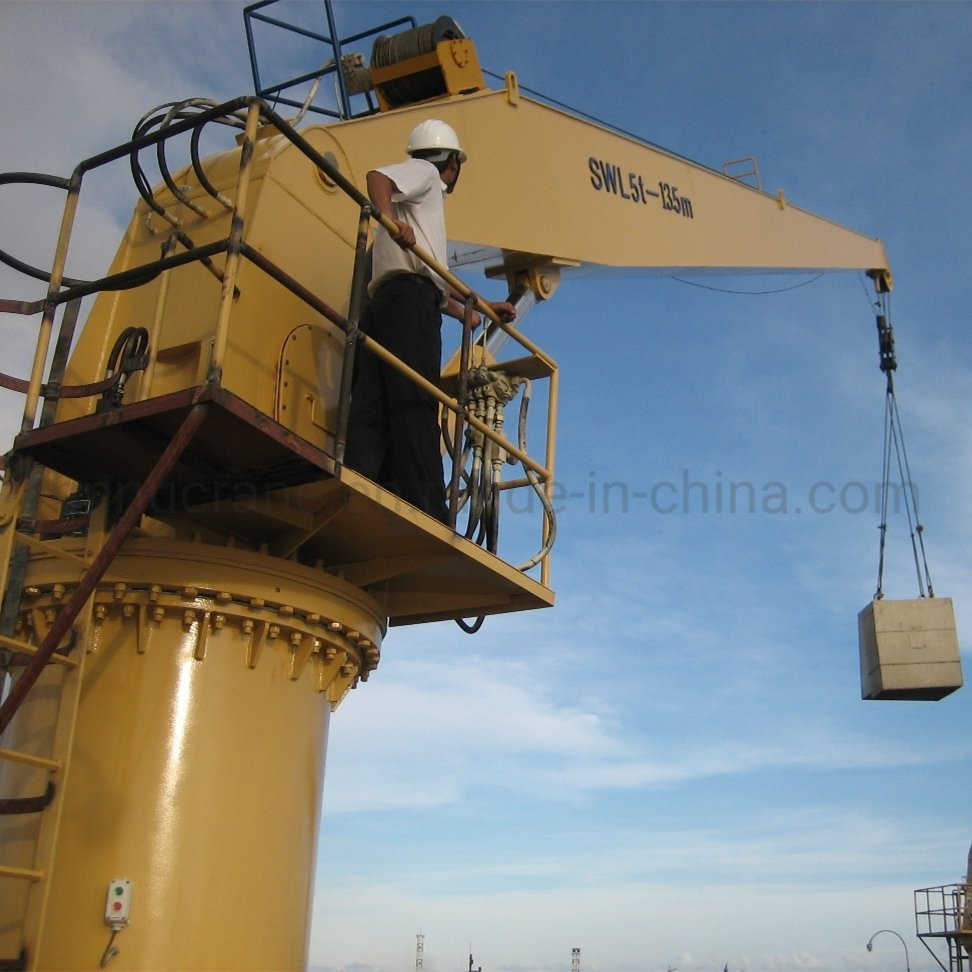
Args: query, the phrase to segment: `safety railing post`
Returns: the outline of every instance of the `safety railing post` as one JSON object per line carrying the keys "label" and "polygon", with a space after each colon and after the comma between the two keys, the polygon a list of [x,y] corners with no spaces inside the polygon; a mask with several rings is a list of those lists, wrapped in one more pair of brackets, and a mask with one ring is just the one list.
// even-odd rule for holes
{"label": "safety railing post", "polygon": [[220,384],[228,336],[229,324],[240,262],[246,210],[261,104],[258,100],[254,99],[249,102],[244,134],[242,138],[238,182],[221,288],[221,296],[208,379],[211,383]]}
{"label": "safety railing post", "polygon": [[[164,270],[161,274],[158,296],[147,343],[147,362],[140,381],[138,391],[138,400],[145,400],[151,397],[151,393],[156,367],[156,353],[159,342],[165,308],[172,277],[170,271]],[[176,240],[174,235],[170,235],[161,246],[161,256],[163,260],[170,255],[175,246]]]}
{"label": "safety railing post", "polygon": [[[557,410],[559,399],[559,371],[553,368],[549,380],[547,419],[545,465],[547,472],[543,485],[549,503],[553,503],[555,485],[554,474],[556,463],[556,430],[558,417]],[[544,557],[541,566],[541,584],[550,587],[550,557]],[[546,546],[550,538],[551,524],[546,515],[542,520],[542,532],[541,536],[542,546]]]}
{"label": "safety railing post", "polygon": [[38,334],[20,431],[25,432],[34,428],[43,381],[43,373],[47,358],[53,329],[53,322],[57,304],[55,298],[60,290],[64,274],[69,243],[77,210],[81,184],[81,171],[76,170],[69,183],[55,255],[49,280],[48,294]]}
{"label": "safety railing post", "polygon": [[371,212],[370,206],[361,206],[355,250],[350,298],[339,392],[337,425],[335,443],[335,458],[339,465],[344,461],[355,361],[360,333],[359,324],[365,302],[367,282],[370,276],[367,246]]}
{"label": "safety railing post", "polygon": [[459,408],[454,414],[454,424],[452,450],[453,459],[450,482],[449,497],[449,524],[455,531],[458,517],[459,487],[462,462],[462,442],[465,431],[465,419],[468,394],[468,378],[472,328],[472,314],[476,300],[475,295],[471,294],[466,297],[462,325],[457,394],[456,398]]}

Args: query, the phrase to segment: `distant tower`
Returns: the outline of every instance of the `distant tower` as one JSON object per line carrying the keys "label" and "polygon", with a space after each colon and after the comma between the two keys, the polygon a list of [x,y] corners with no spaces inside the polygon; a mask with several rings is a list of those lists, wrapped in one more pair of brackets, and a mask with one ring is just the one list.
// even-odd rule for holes
{"label": "distant tower", "polygon": [[424,934],[420,933],[416,935],[416,939],[415,972],[423,972],[424,956]]}
{"label": "distant tower", "polygon": [[571,953],[571,972],[580,972],[580,948],[572,948]]}

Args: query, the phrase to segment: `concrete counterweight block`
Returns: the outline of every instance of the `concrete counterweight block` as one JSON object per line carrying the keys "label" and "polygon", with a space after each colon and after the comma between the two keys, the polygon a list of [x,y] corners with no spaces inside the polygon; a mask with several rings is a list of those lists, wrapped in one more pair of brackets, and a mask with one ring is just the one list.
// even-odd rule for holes
{"label": "concrete counterweight block", "polygon": [[963,685],[957,634],[951,598],[920,598],[903,600],[873,600],[858,615],[862,700],[940,700]]}

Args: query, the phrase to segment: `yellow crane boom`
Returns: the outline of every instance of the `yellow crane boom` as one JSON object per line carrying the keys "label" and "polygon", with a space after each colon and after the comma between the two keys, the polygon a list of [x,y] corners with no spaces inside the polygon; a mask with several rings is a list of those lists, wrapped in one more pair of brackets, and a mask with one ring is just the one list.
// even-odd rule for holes
{"label": "yellow crane boom", "polygon": [[502,253],[502,264],[548,260],[555,264],[644,269],[662,274],[697,272],[789,270],[794,271],[849,270],[873,271],[885,288],[890,285],[889,262],[882,242],[789,204],[782,192],[771,195],[729,176],[523,95],[512,73],[507,75],[505,87],[396,111],[394,115],[365,118],[334,127],[355,171],[399,155],[411,125],[433,112],[461,132],[469,156],[461,190],[449,202],[450,238],[470,246],[465,258],[486,261]]}

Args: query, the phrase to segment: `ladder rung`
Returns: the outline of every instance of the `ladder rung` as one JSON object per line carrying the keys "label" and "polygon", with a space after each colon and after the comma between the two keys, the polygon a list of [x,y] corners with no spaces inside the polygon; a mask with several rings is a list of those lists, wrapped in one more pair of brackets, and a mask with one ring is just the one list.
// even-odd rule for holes
{"label": "ladder rung", "polygon": [[33,881],[41,881],[44,877],[44,872],[31,869],[21,868],[0,864],[0,877],[8,877],[28,880]]}
{"label": "ladder rung", "polygon": [[0,759],[5,759],[16,762],[46,768],[52,771],[60,771],[63,767],[63,763],[59,761],[12,750],[0,748]]}
{"label": "ladder rung", "polygon": [[[15,639],[4,636],[0,636],[0,646],[10,649],[18,653],[28,654],[32,656],[38,654],[38,647]],[[78,662],[74,659],[62,654],[55,652],[51,657],[51,661],[72,668],[77,666]]]}

